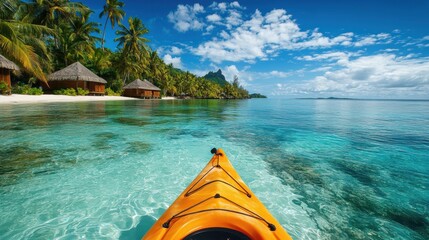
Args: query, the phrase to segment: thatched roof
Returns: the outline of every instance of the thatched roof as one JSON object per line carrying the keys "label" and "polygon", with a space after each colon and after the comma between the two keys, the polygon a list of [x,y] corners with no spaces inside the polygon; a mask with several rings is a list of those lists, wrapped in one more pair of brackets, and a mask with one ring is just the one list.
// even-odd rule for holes
{"label": "thatched roof", "polygon": [[13,62],[9,60],[2,55],[0,53],[0,68],[8,69],[13,70],[19,70],[19,67]]}
{"label": "thatched roof", "polygon": [[157,87],[147,80],[145,78],[143,81],[139,79],[137,79],[123,87],[123,89],[140,89],[149,90],[160,91],[161,89]]}
{"label": "thatched roof", "polygon": [[57,71],[53,73],[48,76],[48,81],[61,81],[68,80],[83,81],[94,82],[103,83],[107,83],[107,81],[100,77],[95,74],[80,63],[76,62],[72,64],[61,70]]}

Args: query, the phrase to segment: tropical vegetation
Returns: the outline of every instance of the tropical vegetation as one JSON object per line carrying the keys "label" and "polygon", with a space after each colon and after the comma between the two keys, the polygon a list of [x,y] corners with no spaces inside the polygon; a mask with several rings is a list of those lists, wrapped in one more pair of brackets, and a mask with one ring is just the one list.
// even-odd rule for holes
{"label": "tropical vegetation", "polygon": [[88,94],[89,94],[89,90],[85,90],[81,88],[73,89],[75,88],[65,88],[67,89],[63,89],[55,90],[53,93],[56,95],[60,95],[77,96],[84,96]]}
{"label": "tropical vegetation", "polygon": [[[108,81],[106,88],[110,95],[119,93],[124,85],[138,78],[147,79],[157,86],[161,88],[163,96],[183,96],[195,98],[248,98],[248,92],[240,85],[237,77],[232,81],[219,82],[209,78],[199,77],[189,72],[175,68],[170,64],[166,64],[148,44],[150,40],[146,36],[150,32],[139,18],[131,16],[125,19],[124,2],[117,0],[105,0],[102,10],[99,14],[99,18],[105,18],[104,26],[95,22],[90,21],[90,16],[95,13],[82,3],[66,0],[2,0],[0,4],[0,54],[14,62],[20,67],[23,73],[17,80],[27,82],[31,79],[37,79],[39,83],[47,81],[47,74],[65,67],[72,63],[79,61],[95,73]],[[115,41],[117,42],[117,50],[113,51],[104,47],[104,40],[109,22],[112,29],[117,26]]]}
{"label": "tropical vegetation", "polygon": [[32,87],[30,84],[26,84],[18,82],[18,83],[13,86],[12,92],[15,94],[35,95],[42,95],[43,93],[42,89],[36,87]]}
{"label": "tropical vegetation", "polygon": [[9,84],[5,84],[7,83],[3,81],[0,81],[0,94],[4,95],[9,94],[10,94],[10,89],[8,85]]}

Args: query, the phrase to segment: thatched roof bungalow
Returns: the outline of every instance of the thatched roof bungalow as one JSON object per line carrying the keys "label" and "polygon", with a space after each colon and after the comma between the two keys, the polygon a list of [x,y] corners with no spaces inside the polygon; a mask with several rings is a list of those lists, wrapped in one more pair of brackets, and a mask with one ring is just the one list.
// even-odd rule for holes
{"label": "thatched roof bungalow", "polygon": [[73,89],[81,88],[85,90],[89,90],[89,94],[94,95],[104,95],[105,91],[105,84],[108,82],[95,74],[84,66],[79,62],[76,62],[63,69],[53,73],[48,76],[49,90],[54,90],[68,88],[75,88]]}
{"label": "thatched roof bungalow", "polygon": [[161,89],[157,87],[147,80],[143,79],[145,80],[136,79],[136,80],[123,87],[124,91],[123,95],[126,96],[130,97],[147,98],[160,98],[161,94],[160,93]]}
{"label": "thatched roof bungalow", "polygon": [[18,70],[19,70],[19,67],[14,63],[6,58],[2,55],[0,53],[0,82],[5,82],[11,89],[11,79],[10,75],[11,71]]}

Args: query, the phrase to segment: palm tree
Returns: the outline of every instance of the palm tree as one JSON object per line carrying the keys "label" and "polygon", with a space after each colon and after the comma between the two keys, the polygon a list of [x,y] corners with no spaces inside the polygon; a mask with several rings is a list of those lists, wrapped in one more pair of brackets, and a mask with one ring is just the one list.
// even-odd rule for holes
{"label": "palm tree", "polygon": [[73,62],[78,61],[82,61],[87,58],[91,58],[94,54],[95,50],[95,43],[101,39],[92,35],[94,33],[99,33],[98,23],[88,21],[90,13],[91,12],[87,12],[81,16],[77,16],[72,19],[71,24],[65,23],[63,22],[62,26],[58,28],[59,47],[53,50],[57,54],[58,58],[57,60],[62,60],[63,62],[57,67],[63,67],[68,65]]}
{"label": "palm tree", "polygon": [[132,55],[128,55],[123,53],[121,53],[114,63],[115,68],[122,77],[122,86],[126,85],[131,79],[134,79],[140,76],[142,72],[142,69],[141,64],[138,63]]}
{"label": "palm tree", "polygon": [[149,52],[149,48],[146,43],[150,41],[143,36],[149,32],[140,19],[131,16],[128,20],[129,28],[125,27],[123,24],[119,23],[120,30],[116,31],[116,33],[119,37],[113,40],[119,42],[118,47],[122,49],[126,54],[130,54],[136,57],[141,61],[142,56],[148,52]]}
{"label": "palm tree", "polygon": [[155,85],[158,85],[157,79],[160,77],[161,71],[163,64],[162,60],[160,59],[156,51],[152,51],[151,53],[150,51],[147,61],[147,67],[145,73],[146,77],[147,77],[152,80]]}
{"label": "palm tree", "polygon": [[118,48],[121,48],[121,60],[120,64],[119,69],[122,74],[124,83],[125,83],[133,76],[141,76],[144,70],[143,65],[145,58],[144,58],[150,50],[146,43],[149,41],[143,36],[148,33],[148,29],[144,26],[140,19],[131,17],[128,20],[129,28],[120,23],[119,25],[120,29],[115,33],[119,36],[114,40],[118,42]]}
{"label": "palm tree", "polygon": [[106,20],[104,25],[102,41],[102,48],[104,51],[105,34],[107,23],[109,19],[111,24],[112,28],[113,29],[117,22],[119,24],[125,14],[125,12],[121,9],[124,5],[124,3],[118,0],[106,0],[106,4],[104,6],[103,10],[100,14],[99,17],[101,18],[105,15],[107,15]]}
{"label": "palm tree", "polygon": [[13,61],[21,67],[21,69],[41,80],[46,82],[46,77],[42,68],[42,63],[49,59],[48,51],[44,42],[41,38],[42,34],[53,34],[52,30],[44,26],[34,24],[25,22],[17,15],[18,9],[18,1],[14,0],[3,0],[0,6],[0,54]]}
{"label": "palm tree", "polygon": [[167,91],[172,89],[172,78],[166,65],[164,64],[158,69],[159,72],[156,78],[156,84],[154,85],[158,85],[161,87],[164,97],[167,93]]}
{"label": "palm tree", "polygon": [[65,19],[71,21],[74,16],[85,12],[90,10],[81,3],[71,2],[68,0],[31,0],[26,6],[26,10],[27,14],[25,18],[26,21],[31,21],[32,23],[44,25],[54,29],[58,25],[60,20]]}
{"label": "palm tree", "polygon": [[112,56],[112,52],[108,49],[107,50],[103,50],[99,48],[96,48],[92,57],[91,61],[89,61],[88,66],[91,69],[98,75],[104,75],[106,71],[107,72],[111,71],[110,68],[112,64],[111,61]]}

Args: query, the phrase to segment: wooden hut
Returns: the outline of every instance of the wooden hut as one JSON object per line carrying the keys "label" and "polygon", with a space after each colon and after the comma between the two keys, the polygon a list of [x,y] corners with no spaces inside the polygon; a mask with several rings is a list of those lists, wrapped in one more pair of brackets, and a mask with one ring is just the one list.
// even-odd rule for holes
{"label": "wooden hut", "polygon": [[89,90],[90,95],[105,95],[105,84],[108,82],[95,74],[80,63],[76,62],[63,69],[55,72],[49,75],[48,78],[49,90],[53,90],[69,88],[73,88],[75,89],[80,88],[85,90]]}
{"label": "wooden hut", "polygon": [[143,80],[137,79],[136,80],[123,87],[124,91],[123,95],[126,96],[130,97],[147,98],[160,98],[161,94],[160,93],[161,89],[157,87],[147,80]]}
{"label": "wooden hut", "polygon": [[0,82],[5,82],[8,86],[10,90],[11,88],[11,77],[10,75],[11,71],[15,70],[19,70],[19,67],[14,63],[6,58],[2,55],[0,55]]}

